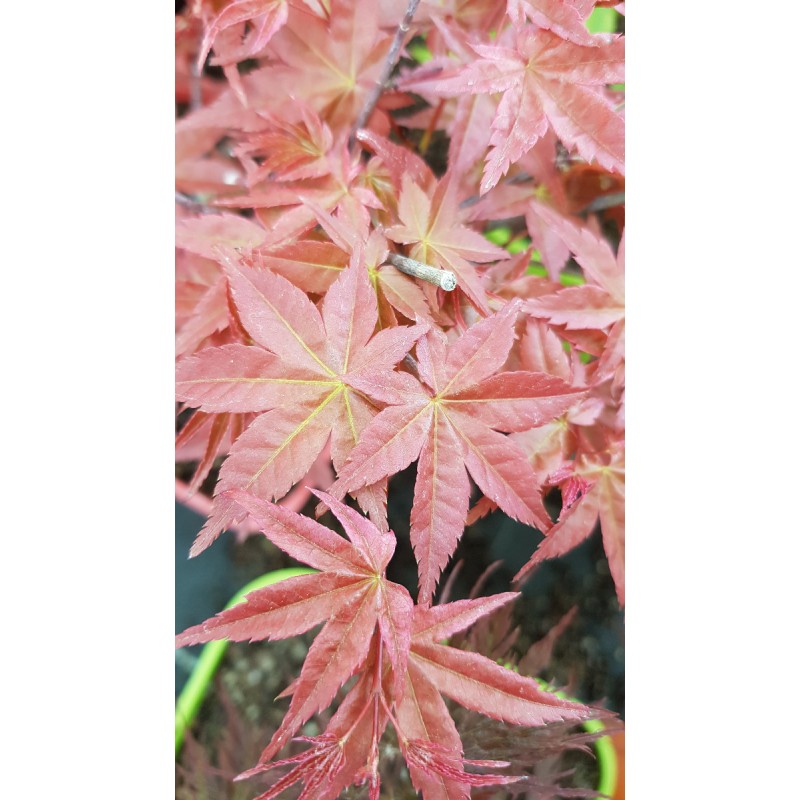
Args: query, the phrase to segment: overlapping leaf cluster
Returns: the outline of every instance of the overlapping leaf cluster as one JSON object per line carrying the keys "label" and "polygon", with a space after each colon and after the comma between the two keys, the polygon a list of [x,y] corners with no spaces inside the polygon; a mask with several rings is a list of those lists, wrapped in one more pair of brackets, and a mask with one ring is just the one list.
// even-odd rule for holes
{"label": "overlapping leaf cluster", "polygon": [[[190,489],[197,491],[224,455],[215,483],[212,512],[191,551],[195,556],[244,517],[292,557],[320,571],[254,592],[245,603],[181,634],[178,643],[290,637],[322,624],[300,675],[284,693],[292,698],[284,721],[249,776],[281,764],[286,770],[260,800],[301,782],[303,798],[334,798],[351,783],[368,783],[372,800],[379,796],[379,740],[391,724],[415,785],[427,799],[468,798],[471,786],[510,782],[513,776],[473,771],[505,764],[467,759],[443,696],[497,720],[524,726],[587,718],[589,708],[561,700],[486,656],[447,645],[448,639],[512,600],[515,594],[435,604],[438,585],[467,524],[496,507],[547,536],[518,577],[525,578],[540,560],[563,554],[599,526],[621,603],[624,597],[624,234],[613,198],[623,179],[623,120],[617,83],[622,80],[623,36],[591,34],[585,26],[592,0],[420,3],[404,41],[425,42],[424,64],[405,57],[360,131],[353,127],[385,65],[407,3],[364,0],[195,0],[182,14],[177,50],[181,108],[177,128],[177,399],[192,413],[179,434],[180,453],[198,463]],[[416,597],[385,577],[396,541],[387,524],[387,481],[414,462],[417,473],[409,533],[420,573]],[[279,506],[280,500],[326,457],[335,477],[318,510],[332,510],[348,538]],[[326,730],[301,754],[273,761],[311,716],[333,703],[337,709]],[[393,253],[454,273],[458,287],[450,294],[398,270]],[[563,501],[561,515],[551,520],[543,499],[557,486]],[[197,74],[206,57],[222,69],[225,81]],[[446,159],[433,157],[432,140],[447,143]]]}

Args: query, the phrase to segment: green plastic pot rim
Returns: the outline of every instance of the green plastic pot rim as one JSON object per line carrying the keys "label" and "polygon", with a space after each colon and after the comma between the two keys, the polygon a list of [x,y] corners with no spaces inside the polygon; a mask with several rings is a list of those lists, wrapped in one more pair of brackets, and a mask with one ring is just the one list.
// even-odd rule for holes
{"label": "green plastic pot rim", "polygon": [[[193,723],[229,644],[228,639],[213,641],[205,644],[194,668],[176,702],[175,723],[175,741],[176,757],[180,751],[187,730]],[[596,791],[611,797],[615,791],[618,775],[618,766],[615,748],[609,736],[602,736],[593,743],[598,765],[599,776]],[[299,567],[278,570],[267,573],[248,583],[233,596],[225,608],[229,608],[243,601],[246,595],[256,590],[289,578],[316,572],[312,569]],[[598,720],[590,720],[582,724],[588,734],[605,730],[604,724]],[[542,688],[560,698],[580,702],[560,691],[553,691],[547,681],[536,679]]]}
{"label": "green plastic pot rim", "polygon": [[[214,675],[229,645],[229,639],[212,641],[204,645],[197,662],[176,701],[175,722],[175,748],[177,757],[184,740],[186,731],[193,723],[206,695]],[[248,583],[233,596],[225,608],[229,608],[243,601],[246,595],[256,590],[289,578],[317,572],[313,569],[297,567],[278,570],[267,573]]]}
{"label": "green plastic pot rim", "polygon": [[[618,764],[616,750],[610,737],[606,735],[599,738],[592,743],[597,759],[599,776],[596,791],[605,795],[612,796],[616,789],[618,777]],[[581,725],[587,733],[595,733],[605,730],[605,725],[599,720],[588,720]],[[541,679],[536,679],[542,688],[560,698],[574,702],[581,702],[573,698],[569,697],[562,691],[554,691],[548,683]]]}

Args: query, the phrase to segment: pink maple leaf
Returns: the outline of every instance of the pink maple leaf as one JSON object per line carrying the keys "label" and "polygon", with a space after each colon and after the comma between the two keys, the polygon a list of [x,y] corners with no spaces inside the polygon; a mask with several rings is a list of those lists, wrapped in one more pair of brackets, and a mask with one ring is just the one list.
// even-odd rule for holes
{"label": "pink maple leaf", "polygon": [[492,126],[491,151],[487,160],[481,187],[482,195],[494,187],[510,166],[518,161],[550,127],[567,146],[576,148],[587,161],[594,161],[611,170],[624,171],[624,120],[603,93],[604,85],[624,80],[624,37],[617,37],[597,46],[583,46],[563,39],[555,33],[528,25],[517,31],[514,46],[475,44],[472,49],[481,57],[465,66],[442,74],[438,77],[408,78],[401,83],[404,89],[445,97],[461,94],[503,93]]}
{"label": "pink maple leaf", "polygon": [[460,208],[456,191],[456,185],[448,173],[435,187],[430,196],[408,177],[404,178],[398,205],[400,223],[387,229],[386,234],[393,241],[411,246],[410,256],[419,261],[453,271],[457,277],[459,288],[483,315],[490,313],[484,288],[476,269],[470,262],[486,262],[509,258],[507,251],[490,243],[480,234],[465,225],[467,213]]}
{"label": "pink maple leaf", "polygon": [[326,622],[311,646],[299,677],[291,687],[292,702],[282,723],[262,755],[261,762],[270,760],[312,715],[332,702],[337,691],[365,662],[376,630],[392,669],[395,696],[399,699],[403,690],[411,634],[412,601],[406,589],[385,579],[385,569],[395,549],[395,536],[390,532],[382,533],[363,516],[323,492],[314,492],[342,524],[348,540],[313,520],[263,500],[245,491],[233,490],[225,497],[247,511],[274,544],[301,562],[320,570],[320,574],[298,576],[260,589],[247,596],[246,602],[225,610],[212,619],[184,631],[176,640],[178,647],[227,638],[235,641],[285,638],[305,632],[321,622]]}
{"label": "pink maple leaf", "polygon": [[[253,344],[234,343],[202,351],[177,363],[178,398],[204,412],[261,412],[236,441],[222,467],[215,491],[215,511],[200,533],[191,551],[194,556],[207,547],[235,518],[233,502],[216,496],[230,489],[248,489],[270,499],[280,498],[305,474],[331,436],[331,454],[335,469],[342,466],[362,431],[377,412],[370,390],[354,389],[364,379],[380,385],[423,332],[423,327],[397,327],[374,333],[377,317],[376,299],[357,255],[328,291],[319,310],[301,290],[268,270],[247,268],[231,253],[225,257],[227,274],[239,318]],[[385,486],[367,487],[357,496],[374,520],[385,526]]]}
{"label": "pink maple leaf", "polygon": [[411,540],[419,567],[419,603],[430,603],[440,573],[452,554],[464,529],[470,493],[468,470],[482,491],[513,517],[545,531],[550,526],[533,472],[523,453],[501,431],[520,431],[545,423],[565,412],[583,393],[555,376],[519,371],[496,374],[506,360],[514,339],[514,325],[519,305],[516,300],[491,317],[476,324],[450,345],[442,333],[431,329],[417,344],[420,381],[403,372],[388,376],[379,384],[369,376],[356,378],[351,384],[389,404],[370,422],[341,470],[330,492],[342,496],[382,480],[419,459],[411,519]]}

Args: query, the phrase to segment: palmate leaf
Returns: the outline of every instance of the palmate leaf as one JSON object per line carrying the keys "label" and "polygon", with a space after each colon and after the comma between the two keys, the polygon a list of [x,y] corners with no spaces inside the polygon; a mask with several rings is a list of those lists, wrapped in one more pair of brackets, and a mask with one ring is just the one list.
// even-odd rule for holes
{"label": "palmate leaf", "polygon": [[[233,344],[218,348],[210,348],[177,363],[178,397],[188,405],[210,413],[251,411],[262,412],[236,441],[221,469],[215,492],[215,509],[192,547],[192,556],[204,550],[236,517],[234,502],[218,495],[232,489],[247,489],[271,500],[282,497],[306,472],[331,437],[334,468],[340,468],[365,427],[378,410],[380,400],[362,387],[354,389],[349,380],[382,383],[425,329],[421,327],[396,327],[373,334],[377,318],[376,299],[357,254],[329,290],[319,311],[306,294],[278,275],[244,266],[231,252],[224,256],[225,268],[239,317],[253,345]],[[377,523],[385,528],[385,487],[364,487],[356,496]]]}
{"label": "palmate leaf", "polygon": [[385,263],[389,250],[386,239],[380,230],[370,231],[365,221],[342,219],[342,215],[332,216],[313,201],[306,199],[305,204],[315,215],[321,227],[341,250],[351,254],[363,247],[365,263],[371,284],[377,296],[379,311],[378,326],[382,328],[397,322],[394,314],[386,309],[386,303],[408,318],[433,322],[423,291],[413,279],[397,270],[392,264]]}
{"label": "palmate leaf", "polygon": [[388,228],[385,234],[393,241],[411,246],[409,253],[413,259],[455,272],[459,288],[484,316],[490,313],[484,288],[476,269],[469,261],[486,262],[509,258],[508,252],[492,244],[481,235],[464,225],[467,215],[459,206],[455,183],[448,174],[435,186],[430,196],[408,176],[404,177],[398,204],[398,213],[401,223]]}
{"label": "palmate leaf", "polygon": [[283,63],[272,70],[272,85],[277,93],[300,99],[322,116],[335,134],[342,133],[353,125],[369,90],[380,75],[382,64],[390,45],[390,38],[378,28],[378,5],[371,0],[331,0],[329,20],[325,22],[298,8],[290,8],[286,24],[270,43],[268,51]]}
{"label": "palmate leaf", "polygon": [[404,686],[412,623],[412,601],[406,589],[385,579],[385,569],[395,549],[394,534],[381,532],[364,517],[323,492],[315,493],[343,525],[348,540],[312,520],[238,489],[228,493],[226,498],[246,510],[274,544],[301,562],[320,570],[320,574],[300,576],[257,590],[246,597],[246,602],[221,612],[217,616],[178,635],[177,646],[192,645],[226,637],[235,641],[283,638],[305,632],[321,622],[326,622],[311,646],[299,678],[292,685],[292,700],[285,718],[262,755],[261,764],[270,760],[312,715],[332,702],[337,691],[365,663],[375,631],[379,634],[393,671],[395,696],[400,699]]}
{"label": "palmate leaf", "polygon": [[[265,180],[287,181],[321,177],[330,173],[331,168],[326,155],[333,145],[333,138],[329,129],[313,111],[297,103],[301,121],[291,122],[277,116],[264,113],[266,129],[247,135],[243,143],[236,148],[235,152],[244,162],[248,172],[247,183],[251,186]],[[255,158],[264,159],[256,164]]]}
{"label": "palmate leaf", "polygon": [[401,82],[402,89],[448,98],[462,93],[475,94],[503,92],[492,126],[491,151],[487,160],[481,187],[481,195],[494,187],[512,164],[516,163],[550,127],[567,146],[574,147],[588,161],[594,161],[611,170],[624,172],[624,120],[603,93],[604,85],[624,80],[624,40],[621,36],[590,47],[564,40],[555,33],[531,25],[517,29],[515,46],[473,45],[480,58],[462,67],[447,71],[436,77],[423,76],[416,80],[413,76]]}
{"label": "palmate leaf", "polygon": [[253,208],[256,215],[268,229],[264,241],[264,247],[273,248],[294,243],[299,237],[312,229],[316,224],[314,213],[306,205],[308,199],[330,212],[338,209],[350,219],[369,221],[369,209],[381,208],[381,203],[375,194],[365,183],[357,157],[349,153],[345,138],[340,138],[332,147],[325,158],[328,173],[319,178],[280,182],[265,182],[255,185],[248,194],[217,199],[214,204],[222,207]]}
{"label": "palmate leaf", "polygon": [[514,326],[519,306],[516,300],[491,317],[476,324],[450,346],[442,334],[432,329],[417,343],[420,380],[398,373],[379,385],[368,377],[353,384],[389,405],[368,424],[330,491],[337,497],[363,488],[394,474],[419,459],[410,534],[419,568],[419,603],[430,603],[440,574],[462,535],[469,499],[468,470],[482,491],[512,517],[545,531],[550,525],[535,476],[524,454],[503,433],[539,426],[564,413],[584,392],[553,376],[530,372],[496,373],[504,364],[514,339]]}

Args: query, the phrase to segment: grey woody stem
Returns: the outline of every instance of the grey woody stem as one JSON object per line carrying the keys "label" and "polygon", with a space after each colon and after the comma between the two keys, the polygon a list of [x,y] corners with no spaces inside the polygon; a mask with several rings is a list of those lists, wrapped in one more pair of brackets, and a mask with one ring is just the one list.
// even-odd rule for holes
{"label": "grey woody stem", "polygon": [[212,207],[195,198],[188,194],[175,190],[175,200],[180,205],[202,214],[217,214],[219,213],[218,209]]}
{"label": "grey woody stem", "polygon": [[351,151],[356,141],[355,136],[357,131],[366,125],[382,93],[388,84],[392,72],[396,64],[405,37],[409,30],[412,19],[420,0],[409,0],[405,14],[397,29],[380,76],[366,98],[365,103],[354,125],[349,140]]}
{"label": "grey woody stem", "polygon": [[405,274],[427,281],[446,291],[453,291],[457,285],[456,277],[453,272],[437,268],[396,253],[388,255],[388,262]]}

